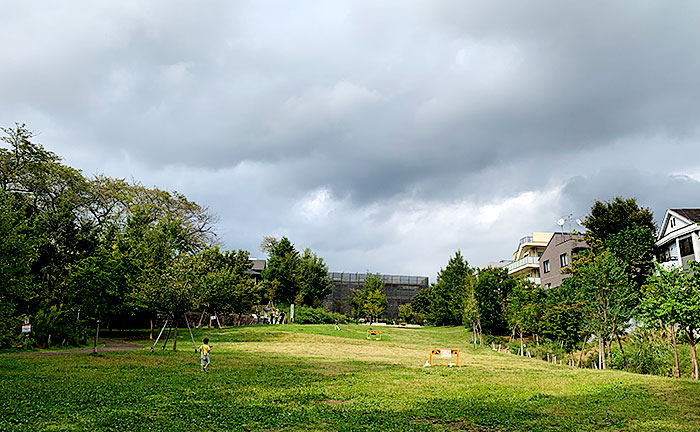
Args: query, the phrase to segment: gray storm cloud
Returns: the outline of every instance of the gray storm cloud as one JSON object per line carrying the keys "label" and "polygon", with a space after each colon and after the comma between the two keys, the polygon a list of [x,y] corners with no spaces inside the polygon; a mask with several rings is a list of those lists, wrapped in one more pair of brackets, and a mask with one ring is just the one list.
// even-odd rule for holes
{"label": "gray storm cloud", "polygon": [[[377,271],[433,274],[458,247],[475,264],[508,257],[518,237],[534,230],[547,230],[560,214],[586,213],[593,200],[633,195],[660,215],[669,206],[697,206],[698,182],[688,175],[700,172],[694,153],[700,125],[695,106],[700,94],[698,4],[655,1],[601,2],[529,2],[525,4],[497,1],[381,2],[213,2],[205,8],[186,2],[152,1],[90,4],[20,3],[9,5],[0,20],[0,45],[5,56],[0,71],[0,125],[24,122],[39,133],[40,141],[89,174],[101,172],[181,191],[221,215],[220,236],[226,246],[256,251],[260,239],[267,234],[288,235],[300,247],[311,247],[326,257],[334,270]],[[489,224],[473,216],[489,213]]]}

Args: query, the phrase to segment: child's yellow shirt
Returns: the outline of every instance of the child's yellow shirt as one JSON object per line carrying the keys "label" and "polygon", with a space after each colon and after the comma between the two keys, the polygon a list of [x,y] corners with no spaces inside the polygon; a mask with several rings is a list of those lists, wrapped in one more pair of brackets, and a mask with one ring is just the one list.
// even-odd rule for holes
{"label": "child's yellow shirt", "polygon": [[200,346],[200,349],[201,357],[208,355],[211,350],[211,348],[208,344],[204,344]]}

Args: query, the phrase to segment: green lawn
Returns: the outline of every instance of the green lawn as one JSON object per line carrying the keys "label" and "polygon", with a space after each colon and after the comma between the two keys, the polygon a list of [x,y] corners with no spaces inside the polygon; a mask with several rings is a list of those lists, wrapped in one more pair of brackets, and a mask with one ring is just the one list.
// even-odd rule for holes
{"label": "green lawn", "polygon": [[[186,329],[180,332],[178,353],[158,348],[152,354],[145,346],[141,351],[38,357],[0,357],[0,430],[24,431],[47,430],[183,431],[268,430],[294,430],[432,431],[445,430],[492,431],[522,430],[581,431],[617,430],[634,431],[700,431],[700,383],[611,371],[580,370],[468,347],[464,328],[430,328],[420,329],[382,328],[382,341],[365,340],[366,326],[344,325],[341,331],[333,331],[333,325],[315,326],[286,325],[245,327],[196,331],[197,344],[206,334],[214,346],[209,374],[199,372],[198,360]],[[463,368],[422,368],[431,348],[459,348],[462,355]]]}

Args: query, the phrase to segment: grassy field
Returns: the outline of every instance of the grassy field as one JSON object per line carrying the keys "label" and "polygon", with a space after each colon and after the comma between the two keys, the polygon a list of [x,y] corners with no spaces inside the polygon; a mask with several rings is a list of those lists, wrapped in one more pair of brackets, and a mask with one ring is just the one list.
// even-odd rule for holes
{"label": "grassy field", "polygon": [[[366,326],[347,325],[334,332],[333,325],[317,326],[285,325],[244,327],[196,331],[197,344],[207,335],[214,347],[210,372],[202,374],[187,331],[180,333],[178,353],[158,348],[153,354],[146,348],[131,352],[104,353],[99,355],[72,354],[48,357],[0,357],[0,430],[24,431],[47,430],[181,431],[272,430],[301,430],[426,431],[449,430],[484,431],[589,431],[612,430],[637,431],[700,431],[700,383],[611,371],[580,370],[468,347],[464,328],[382,328],[382,341],[365,340]],[[463,368],[422,368],[431,348],[459,348],[462,355]]]}

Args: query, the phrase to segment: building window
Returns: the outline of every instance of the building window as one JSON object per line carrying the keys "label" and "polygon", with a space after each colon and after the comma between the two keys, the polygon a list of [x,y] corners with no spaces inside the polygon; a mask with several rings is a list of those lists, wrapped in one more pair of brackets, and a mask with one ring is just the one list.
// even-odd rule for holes
{"label": "building window", "polygon": [[550,283],[546,283],[545,286],[545,288],[550,289],[552,284]]}
{"label": "building window", "polygon": [[675,218],[672,217],[670,220],[670,227],[673,228],[675,227]]}
{"label": "building window", "polygon": [[568,264],[568,257],[566,253],[560,255],[560,263],[562,268],[566,267]]}
{"label": "building window", "polygon": [[692,240],[690,237],[682,239],[680,241],[679,239],[680,256],[685,257],[683,256],[693,255],[694,253],[693,249]]}
{"label": "building window", "polygon": [[543,262],[544,273],[549,273],[550,271],[550,262],[551,261],[547,260]]}

